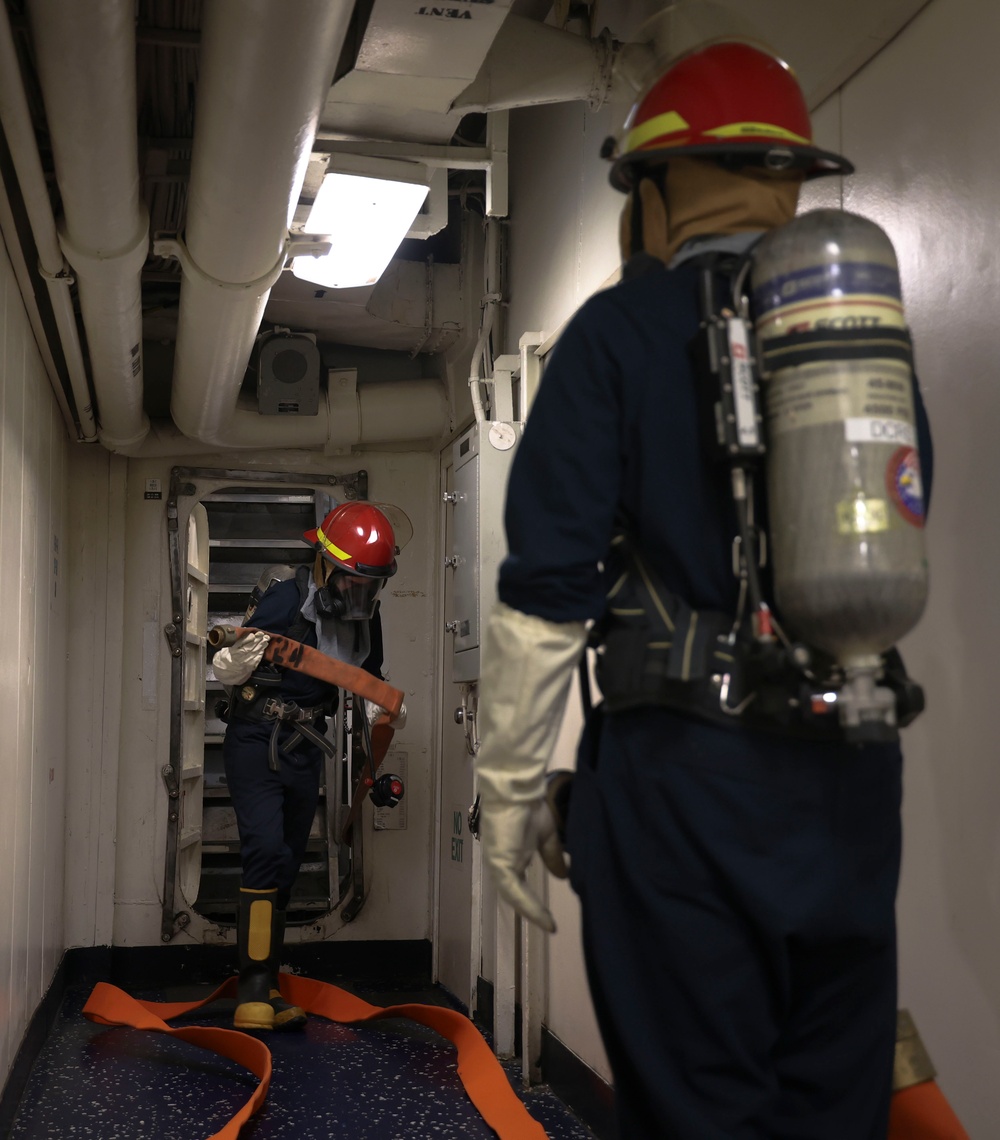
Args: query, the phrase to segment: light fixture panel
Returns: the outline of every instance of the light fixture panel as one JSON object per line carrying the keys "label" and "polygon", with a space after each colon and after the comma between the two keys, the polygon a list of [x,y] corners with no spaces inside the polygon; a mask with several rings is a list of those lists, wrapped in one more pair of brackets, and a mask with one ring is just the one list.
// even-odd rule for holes
{"label": "light fixture panel", "polygon": [[[415,164],[359,159],[355,156],[338,156],[323,180],[305,226],[307,233],[330,235],[331,253],[320,257],[298,256],[292,262],[293,275],[329,288],[353,288],[369,286],[377,282],[410,229],[428,193],[428,173],[425,167]],[[332,169],[335,162],[350,169]]]}

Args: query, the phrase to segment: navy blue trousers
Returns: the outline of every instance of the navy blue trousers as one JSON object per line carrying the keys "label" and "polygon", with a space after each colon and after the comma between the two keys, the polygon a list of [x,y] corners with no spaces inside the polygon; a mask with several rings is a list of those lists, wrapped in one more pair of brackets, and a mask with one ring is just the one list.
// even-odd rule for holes
{"label": "navy blue trousers", "polygon": [[900,859],[901,758],[898,747],[805,743],[696,723],[662,708],[592,718],[581,746],[568,834],[573,886],[581,898],[584,947],[592,996],[613,1073],[621,1140],[882,1140],[887,1134],[896,1013],[895,897]]}
{"label": "navy blue trousers", "polygon": [[[268,765],[268,742],[273,725],[269,723],[260,725],[234,721],[228,727],[223,746],[223,755],[228,787],[235,812],[240,837],[243,887],[257,890],[278,889],[277,906],[281,911],[287,907],[293,882],[303,859],[318,801],[322,759],[321,751],[307,742],[302,742],[290,753],[280,750],[279,772],[273,772]],[[291,729],[282,728],[282,740],[291,735]]]}

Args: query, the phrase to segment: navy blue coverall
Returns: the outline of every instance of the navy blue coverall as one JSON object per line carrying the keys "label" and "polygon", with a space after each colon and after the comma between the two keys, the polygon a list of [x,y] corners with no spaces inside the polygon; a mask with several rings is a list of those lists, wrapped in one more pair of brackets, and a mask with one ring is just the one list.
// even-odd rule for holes
{"label": "navy blue coverall", "polygon": [[[282,746],[294,733],[294,724],[281,724],[279,740],[279,772],[269,768],[268,751],[274,721],[255,723],[231,715],[222,747],[228,788],[237,819],[241,847],[242,887],[249,889],[278,889],[277,910],[287,909],[293,883],[303,859],[318,800],[323,753],[316,745],[303,738],[290,753]],[[273,584],[263,595],[251,619],[254,628],[286,636],[299,614],[300,594],[294,578]],[[293,670],[283,670],[280,687],[268,690],[269,695],[296,702],[302,708],[316,707],[326,702],[331,713],[336,710],[337,688]],[[380,621],[377,609],[371,623],[371,653],[362,667],[381,678],[382,650]],[[317,647],[316,628],[307,622],[303,644]],[[321,719],[314,726],[322,733],[325,722]]]}
{"label": "navy blue coverall", "polygon": [[[881,1140],[886,1136],[894,1046],[896,999],[895,897],[900,859],[901,754],[895,744],[818,743],[710,724],[660,706],[590,717],[581,742],[568,833],[572,883],[581,900],[584,947],[592,996],[613,1072],[621,1140]],[[738,593],[730,556],[736,526],[727,473],[703,454],[694,375],[686,347],[699,326],[696,265],[667,269],[645,257],[642,272],[591,298],[568,325],[551,356],[510,475],[506,514],[509,554],[500,571],[499,597],[512,608],[559,623],[599,618],[608,586],[601,573],[618,516],[626,519],[635,543],[666,586],[695,608],[735,612]],[[917,392],[918,435],[926,495],[932,459],[926,417]]]}

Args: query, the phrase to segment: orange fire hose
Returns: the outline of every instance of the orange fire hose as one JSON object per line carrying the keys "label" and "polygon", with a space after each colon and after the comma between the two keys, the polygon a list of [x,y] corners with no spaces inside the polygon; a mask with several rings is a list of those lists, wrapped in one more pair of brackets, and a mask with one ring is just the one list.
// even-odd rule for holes
{"label": "orange fire hose", "polygon": [[893,1094],[890,1110],[889,1140],[969,1140],[968,1135],[935,1082],[936,1071],[909,1011],[902,1009],[897,1011],[897,1028],[893,1074]]}
{"label": "orange fire hose", "polygon": [[[377,1007],[328,983],[282,973],[278,981],[285,1000],[315,1014],[340,1023],[350,1024],[383,1018],[404,1017],[429,1027],[453,1043],[458,1049],[458,1074],[473,1104],[501,1140],[546,1140],[546,1132],[516,1097],[505,1073],[481,1034],[467,1017],[451,1009],[417,1004]],[[166,1003],[139,1001],[111,984],[97,983],[82,1012],[93,1022],[110,1026],[126,1026],[170,1034],[223,1055],[248,1068],[261,1081],[249,1100],[223,1127],[206,1140],[236,1140],[243,1124],[263,1106],[271,1078],[271,1053],[262,1041],[245,1033],[219,1027],[191,1026],[172,1028],[165,1021],[195,1010],[221,997],[236,997],[236,980],[234,976],[201,1001]]]}
{"label": "orange fire hose", "polygon": [[[500,1140],[545,1140],[546,1134],[514,1094],[507,1077],[482,1036],[470,1020],[452,1009],[414,1004],[379,1007],[325,982],[283,973],[279,975],[280,990],[285,1000],[317,1015],[345,1024],[402,1016],[435,1030],[458,1047],[458,1074],[472,1102]],[[169,1034],[232,1059],[258,1077],[260,1083],[245,1105],[218,1131],[206,1140],[236,1140],[243,1125],[264,1105],[272,1073],[271,1053],[262,1041],[245,1033],[219,1027],[196,1026],[170,1027],[165,1023],[219,999],[236,997],[236,978],[231,978],[201,1001],[167,1003],[140,1001],[109,983],[97,983],[82,1012],[93,1022],[110,1026],[125,1026]],[[888,1140],[971,1140],[934,1080],[930,1079],[898,1090],[892,1096]]]}
{"label": "orange fire hose", "polygon": [[404,693],[362,669],[339,661],[324,654],[316,649],[284,636],[248,627],[236,627],[219,625],[209,630],[207,638],[209,645],[216,649],[232,644],[240,637],[252,632],[265,632],[269,639],[263,657],[278,666],[304,673],[357,694],[387,710],[392,719],[399,715],[404,699]]}
{"label": "orange fire hose", "polygon": [[968,1134],[958,1119],[935,1081],[930,1080],[896,1091],[892,1097],[888,1140],[969,1140]]}

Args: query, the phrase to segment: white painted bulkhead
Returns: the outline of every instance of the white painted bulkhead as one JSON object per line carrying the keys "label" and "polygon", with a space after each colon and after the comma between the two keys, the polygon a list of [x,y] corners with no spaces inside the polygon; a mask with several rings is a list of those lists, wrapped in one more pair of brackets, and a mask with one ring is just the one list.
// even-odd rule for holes
{"label": "white painted bulkhead", "polygon": [[74,536],[69,525],[68,476],[72,448],[38,351],[7,253],[0,243],[0,584],[2,636],[0,643],[0,697],[3,703],[3,733],[0,755],[0,1073],[8,1073],[29,1020],[48,987],[65,948],[63,883],[65,862],[73,847],[64,830],[64,808],[75,735],[67,732],[66,705],[67,652]]}
{"label": "white painted bulkhead", "polygon": [[[843,205],[878,221],[895,241],[938,458],[929,536],[931,599],[924,621],[903,647],[911,671],[928,689],[929,710],[906,734],[905,854],[900,902],[901,1000],[917,1021],[948,1095],[973,1138],[992,1136],[1000,1116],[1000,983],[994,952],[1000,941],[1000,783],[991,686],[1000,627],[995,568],[1000,562],[1000,524],[991,474],[1000,415],[993,331],[1000,270],[996,249],[1000,157],[992,144],[1000,13],[980,0],[932,0],[902,33],[817,109],[818,142],[848,154],[860,170],[843,188]],[[0,1074],[5,1074],[66,947],[158,944],[168,802],[160,774],[169,740],[169,587],[164,502],[143,498],[146,479],[158,478],[166,491],[172,465],[232,466],[233,454],[133,461],[68,441],[7,257],[0,251],[0,593],[3,628],[0,669],[5,707],[0,804]],[[335,939],[430,938],[436,930],[435,899],[462,906],[462,891],[440,890],[439,856],[453,805],[440,799],[438,761],[463,765],[461,732],[448,717],[458,690],[441,672],[443,525],[439,447],[418,451],[370,451],[327,459],[319,453],[255,453],[252,465],[266,470],[369,471],[371,498],[395,502],[409,514],[416,530],[385,597],[386,659],[391,681],[408,691],[408,830],[367,835],[371,897],[352,926],[331,921],[326,933]],[[553,336],[581,302],[618,270],[617,218],[621,203],[596,152],[624,114],[620,105],[593,112],[579,103],[514,111],[511,116],[511,254],[506,352],[516,353],[520,334],[532,328]],[[560,930],[547,944],[547,1026],[604,1078],[610,1076],[586,992],[575,897],[565,884],[549,880],[549,896]],[[572,766],[580,713],[573,703],[552,766]],[[806,205],[838,203],[842,188],[832,179],[807,192]],[[142,635],[154,624],[161,631],[152,680]],[[448,945],[452,971],[463,946]],[[181,941],[205,934],[197,924]]]}

